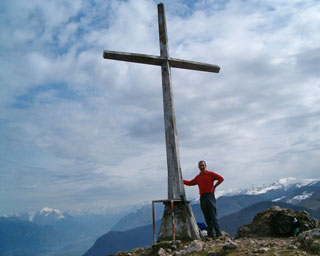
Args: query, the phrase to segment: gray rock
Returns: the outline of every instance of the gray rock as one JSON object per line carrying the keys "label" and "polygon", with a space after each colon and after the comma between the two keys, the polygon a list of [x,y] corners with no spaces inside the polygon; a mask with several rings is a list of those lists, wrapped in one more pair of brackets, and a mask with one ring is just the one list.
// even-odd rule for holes
{"label": "gray rock", "polygon": [[204,242],[203,242],[199,240],[196,240],[192,241],[187,247],[186,245],[183,251],[183,254],[187,254],[197,252],[202,251],[204,247]]}
{"label": "gray rock", "polygon": [[288,245],[288,249],[292,249],[293,250],[297,249],[297,246],[293,245]]}
{"label": "gray rock", "polygon": [[259,248],[258,253],[262,253],[260,254],[268,252],[270,249],[268,248]]}
{"label": "gray rock", "polygon": [[237,234],[236,238],[245,237],[269,237],[273,235],[271,228],[271,216],[275,216],[280,211],[285,215],[295,218],[300,222],[299,226],[300,232],[316,228],[318,225],[318,221],[310,217],[308,213],[304,211],[294,211],[288,208],[283,209],[277,206],[275,206],[261,212],[256,215],[251,223],[243,226],[239,228]]}
{"label": "gray rock", "polygon": [[298,240],[300,243],[302,248],[312,253],[320,255],[320,240],[319,242],[320,235],[319,237],[320,229],[318,228],[315,229],[303,232],[298,235]]}
{"label": "gray rock", "polygon": [[320,237],[320,228],[316,228],[316,229],[311,230],[311,234],[314,239],[319,239]]}
{"label": "gray rock", "polygon": [[166,249],[160,248],[159,247],[158,253],[157,251],[156,255],[161,256],[166,256],[167,254],[165,250]]}
{"label": "gray rock", "polygon": [[230,240],[227,244],[223,245],[223,249],[226,250],[234,250],[238,248],[239,248],[238,244]]}
{"label": "gray rock", "polygon": [[162,241],[153,245],[152,246],[153,251],[158,251],[159,248],[169,249],[173,250],[177,250],[181,244],[181,241],[180,240],[176,240],[174,241]]}

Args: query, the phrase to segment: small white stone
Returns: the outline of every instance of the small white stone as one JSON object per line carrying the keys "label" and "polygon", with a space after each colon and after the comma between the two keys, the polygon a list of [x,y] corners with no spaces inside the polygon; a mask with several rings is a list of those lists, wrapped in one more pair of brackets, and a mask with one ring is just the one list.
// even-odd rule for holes
{"label": "small white stone", "polygon": [[289,246],[288,244],[288,249],[297,249],[297,246],[290,244]]}
{"label": "small white stone", "polygon": [[238,244],[232,241],[230,241],[222,247],[224,248],[222,249],[227,250],[234,250],[238,248],[239,247]]}
{"label": "small white stone", "polygon": [[269,248],[261,248],[257,251],[260,253],[265,253],[269,251]]}

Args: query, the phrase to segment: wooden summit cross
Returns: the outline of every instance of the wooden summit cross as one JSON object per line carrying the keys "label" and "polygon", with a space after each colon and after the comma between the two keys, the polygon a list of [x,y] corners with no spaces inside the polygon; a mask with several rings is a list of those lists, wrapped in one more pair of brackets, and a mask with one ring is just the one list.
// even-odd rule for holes
{"label": "wooden summit cross", "polygon": [[[185,192],[182,178],[179,153],[175,114],[172,94],[171,81],[171,67],[218,73],[220,69],[220,66],[190,61],[182,60],[169,57],[168,40],[166,23],[164,5],[159,2],[158,7],[159,43],[160,41],[160,56],[131,53],[108,51],[103,51],[103,58],[108,59],[161,66],[164,115],[167,159],[168,183],[168,199],[185,201]],[[192,212],[191,208],[188,204],[187,208],[188,208],[187,212]],[[163,237],[168,238],[165,234]],[[179,230],[175,231],[179,234]],[[191,225],[194,225],[193,220]],[[194,219],[193,215],[190,217]],[[164,221],[163,217],[162,226]]]}
{"label": "wooden summit cross", "polygon": [[218,73],[220,69],[220,66],[196,62],[177,59],[169,57],[168,41],[164,7],[161,2],[158,6],[159,37],[160,45],[160,56],[146,55],[142,54],[108,51],[104,51],[103,56],[105,59],[109,59],[146,64],[161,66],[162,76],[163,97],[164,115],[166,142],[168,177],[168,199],[181,199],[185,198],[185,193],[181,178],[181,171],[179,153],[177,135],[174,106],[172,97],[171,78],[171,67],[178,68],[212,72]]}

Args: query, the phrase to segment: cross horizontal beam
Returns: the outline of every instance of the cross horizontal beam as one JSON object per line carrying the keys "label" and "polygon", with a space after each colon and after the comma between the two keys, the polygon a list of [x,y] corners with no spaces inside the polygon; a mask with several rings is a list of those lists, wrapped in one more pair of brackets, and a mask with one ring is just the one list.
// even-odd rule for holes
{"label": "cross horizontal beam", "polygon": [[159,56],[142,54],[122,52],[108,51],[104,51],[102,56],[106,59],[110,59],[129,62],[139,63],[144,64],[148,64],[160,66],[166,61],[170,61],[169,62],[170,67],[177,68],[202,71],[208,72],[219,73],[220,67],[216,65],[192,61],[188,61],[179,59],[171,58],[166,58]]}

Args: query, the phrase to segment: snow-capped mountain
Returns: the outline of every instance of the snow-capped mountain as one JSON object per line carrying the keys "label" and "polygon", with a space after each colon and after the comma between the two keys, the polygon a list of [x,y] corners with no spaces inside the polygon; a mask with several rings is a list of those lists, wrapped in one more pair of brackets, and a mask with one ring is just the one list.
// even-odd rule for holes
{"label": "snow-capped mountain", "polygon": [[320,181],[320,179],[299,179],[292,177],[286,177],[288,178],[283,178],[279,180],[278,180],[270,185],[265,186],[255,187],[241,191],[241,194],[256,195],[267,193],[267,192],[277,190],[289,191],[290,190],[299,188],[310,185],[313,185]]}
{"label": "snow-capped mountain", "polygon": [[275,182],[270,185],[265,186],[255,187],[241,191],[239,194],[254,195],[258,195],[268,200],[283,202],[293,204],[297,204],[302,201],[312,196],[316,192],[320,192],[320,179],[299,179],[291,177],[287,177],[289,178],[284,178],[279,180]]}
{"label": "snow-capped mountain", "polygon": [[65,213],[64,214],[61,210],[45,207],[34,215],[31,220],[33,222],[39,224],[43,224],[47,225],[48,224],[52,224],[58,221],[71,219],[72,218],[69,214]]}

